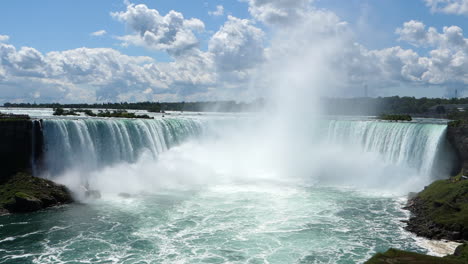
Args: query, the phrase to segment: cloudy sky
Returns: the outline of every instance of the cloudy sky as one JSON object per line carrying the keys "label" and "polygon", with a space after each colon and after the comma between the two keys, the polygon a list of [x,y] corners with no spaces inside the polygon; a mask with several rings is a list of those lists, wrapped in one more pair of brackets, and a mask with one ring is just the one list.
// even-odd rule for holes
{"label": "cloudy sky", "polygon": [[[159,101],[185,101],[231,99],[249,101],[261,96],[262,86],[272,85],[265,80],[265,69],[276,60],[288,61],[289,57],[299,56],[313,45],[316,54],[322,39],[332,39],[338,48],[326,53],[331,62],[325,64],[300,62],[301,71],[311,75],[322,66],[336,68],[340,72],[339,85],[344,89],[329,96],[363,96],[363,87],[367,85],[371,96],[406,95],[420,97],[452,96],[455,90],[468,97],[468,38],[463,31],[468,28],[468,0],[216,0],[86,0],[74,1],[52,0],[5,0],[0,3],[0,102],[77,102],[154,100]],[[274,70],[281,71],[277,64]]]}

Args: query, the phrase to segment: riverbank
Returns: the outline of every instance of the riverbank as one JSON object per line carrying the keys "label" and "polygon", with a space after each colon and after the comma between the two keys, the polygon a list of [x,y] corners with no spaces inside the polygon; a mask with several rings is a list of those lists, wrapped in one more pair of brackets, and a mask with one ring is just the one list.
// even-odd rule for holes
{"label": "riverbank", "polygon": [[[446,180],[438,180],[425,187],[424,190],[408,200],[408,205],[404,208],[411,212],[411,216],[407,223],[406,229],[421,237],[437,240],[443,239],[462,243],[468,240],[468,177],[461,174]],[[442,258],[393,249],[383,253],[378,253],[366,263],[368,264],[403,263],[407,264],[428,263],[438,263],[442,264],[459,263],[468,263],[468,245],[465,243],[455,249],[455,254]]]}
{"label": "riverbank", "polygon": [[463,244],[456,249],[454,254],[448,256],[442,257],[437,257],[411,252],[404,251],[395,249],[390,249],[383,253],[378,253],[364,264],[460,264],[464,264],[468,263],[468,244]]}
{"label": "riverbank", "polygon": [[468,179],[464,176],[460,175],[446,180],[440,180],[435,182],[428,186],[414,198],[410,199],[407,208],[413,214],[408,223],[407,230],[415,233],[420,236],[426,237],[432,239],[445,239],[455,241],[459,241],[468,240]]}

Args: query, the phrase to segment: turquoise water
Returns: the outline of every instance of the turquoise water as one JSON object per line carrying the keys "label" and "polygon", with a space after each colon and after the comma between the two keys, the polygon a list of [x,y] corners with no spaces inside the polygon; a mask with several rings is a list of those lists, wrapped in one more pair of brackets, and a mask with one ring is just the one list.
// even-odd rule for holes
{"label": "turquoise water", "polygon": [[6,263],[361,263],[374,253],[393,247],[424,252],[425,250],[416,246],[414,237],[403,230],[401,220],[408,216],[400,209],[405,199],[365,194],[347,189],[268,185],[255,184],[227,186],[219,185],[197,190],[169,190],[151,194],[143,194],[130,198],[122,198],[116,195],[105,195],[103,200],[65,206],[27,215],[13,215],[0,217],[0,263]]}

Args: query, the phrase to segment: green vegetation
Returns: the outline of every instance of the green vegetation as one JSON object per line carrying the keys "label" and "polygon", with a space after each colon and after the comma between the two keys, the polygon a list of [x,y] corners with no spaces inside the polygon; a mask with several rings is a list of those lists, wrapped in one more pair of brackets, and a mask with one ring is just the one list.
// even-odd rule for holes
{"label": "green vegetation", "polygon": [[412,121],[412,117],[410,115],[402,114],[395,114],[389,115],[386,114],[379,116],[378,119],[392,121]]}
{"label": "green vegetation", "polygon": [[145,102],[131,103],[125,102],[117,103],[113,103],[79,104],[68,104],[50,103],[46,104],[16,103],[5,103],[3,107],[41,108],[66,108],[75,109],[106,109],[135,110],[147,110],[151,112],[178,111],[191,111],[202,112],[206,111],[227,112],[257,111],[263,108],[264,104],[264,99],[258,99],[248,103],[229,101],[217,101],[195,102]]}
{"label": "green vegetation", "polygon": [[456,249],[462,252],[458,252],[454,255],[447,256],[442,258],[411,252],[394,249],[390,249],[383,253],[378,253],[364,264],[460,264],[464,264],[468,263],[468,253],[467,248],[465,244]]}
{"label": "green vegetation", "polygon": [[19,121],[30,120],[30,119],[29,115],[20,115],[10,114],[0,113],[0,121]]}
{"label": "green vegetation", "polygon": [[468,112],[466,111],[452,110],[451,112],[447,114],[447,118],[449,119],[456,120],[468,120]]}
{"label": "green vegetation", "polygon": [[62,108],[58,107],[59,108],[54,108],[54,111],[53,115],[56,116],[70,116],[68,115],[78,116],[80,112],[84,113],[88,116],[97,117],[103,117],[124,118],[136,118],[151,119],[153,118],[149,116],[145,114],[146,115],[137,115],[134,113],[130,113],[124,110],[111,111],[107,110],[104,111],[100,110],[96,115],[92,110],[88,109],[74,109],[66,110]]}
{"label": "green vegetation", "polygon": [[[7,210],[11,212],[20,212],[31,211],[51,206],[58,204],[71,202],[72,200],[70,193],[64,186],[58,185],[48,180],[40,178],[34,177],[26,173],[17,173],[17,174],[2,180],[0,183],[0,209]],[[24,201],[28,201],[30,203],[25,203]]]}
{"label": "green vegetation", "polygon": [[437,224],[449,230],[459,231],[468,230],[468,180],[463,178],[464,176],[459,175],[447,180],[439,180],[426,187],[417,197],[422,203],[426,217],[428,217]]}
{"label": "green vegetation", "polygon": [[449,99],[445,98],[424,98],[406,97],[393,96],[391,97],[383,97],[371,98],[367,97],[361,98],[324,98],[324,105],[328,105],[333,106],[326,109],[327,114],[342,115],[380,115],[384,113],[391,114],[407,114],[423,116],[428,115],[426,116],[444,117],[453,110],[442,106],[445,105],[468,104],[468,98],[453,98]]}
{"label": "green vegetation", "polygon": [[60,107],[58,107],[53,109],[54,111],[53,115],[56,116],[66,116],[71,115],[75,116],[80,115],[73,110],[74,109],[70,110],[66,110]]}
{"label": "green vegetation", "polygon": [[[321,103],[326,106],[325,113],[333,115],[380,115],[384,113],[391,114],[407,114],[425,116],[445,117],[459,110],[454,107],[447,107],[447,105],[459,105],[468,104],[468,98],[422,98],[393,96],[391,97],[382,97],[372,98],[368,97],[356,98],[321,98]],[[187,102],[142,102],[130,103],[126,102],[112,103],[80,104],[68,104],[50,103],[46,104],[16,103],[5,103],[4,107],[45,108],[96,109],[146,110],[153,112],[176,111],[189,111],[204,112],[204,111],[223,112],[260,111],[265,105],[265,100],[262,98],[247,102],[223,101]]]}
{"label": "green vegetation", "polygon": [[457,127],[461,125],[462,124],[466,123],[466,121],[462,120],[456,120],[448,122],[448,126],[455,127]]}
{"label": "green vegetation", "polygon": [[88,116],[92,116],[93,117],[97,116],[92,110],[86,109],[72,109],[71,111],[75,112],[76,113],[80,113],[78,112],[84,113]]}
{"label": "green vegetation", "polygon": [[154,104],[147,109],[148,112],[163,113],[164,113],[164,108],[160,103],[156,103]]}
{"label": "green vegetation", "polygon": [[136,118],[149,119],[153,119],[153,117],[151,117],[145,114],[146,115],[137,115],[134,113],[128,113],[130,112],[119,110],[121,111],[115,111],[111,112],[107,110],[105,111],[99,111],[99,113],[95,116],[102,117],[108,117],[127,118]]}

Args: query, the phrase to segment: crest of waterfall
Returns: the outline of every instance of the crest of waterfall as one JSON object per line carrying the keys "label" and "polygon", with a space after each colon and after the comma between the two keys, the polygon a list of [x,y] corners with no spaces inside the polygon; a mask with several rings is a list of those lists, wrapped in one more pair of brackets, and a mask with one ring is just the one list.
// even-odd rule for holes
{"label": "crest of waterfall", "polygon": [[328,126],[328,141],[340,144],[357,147],[365,152],[379,153],[384,161],[392,164],[404,166],[415,169],[422,175],[431,175],[437,164],[442,158],[447,147],[445,143],[445,135],[447,126],[443,124],[413,123],[401,122],[363,121],[354,121],[332,120]]}
{"label": "crest of waterfall", "polygon": [[77,168],[90,171],[121,162],[134,163],[143,152],[147,151],[156,159],[160,153],[190,138],[201,134],[203,129],[200,120],[185,118],[165,118],[163,119],[140,119],[136,120],[122,119],[80,119],[76,120],[64,119],[48,119],[43,121],[45,152],[45,168],[50,175],[56,175],[70,168]]}

